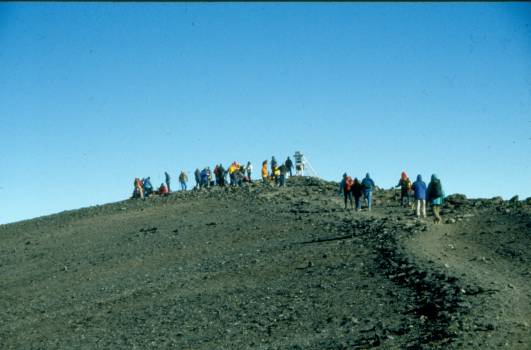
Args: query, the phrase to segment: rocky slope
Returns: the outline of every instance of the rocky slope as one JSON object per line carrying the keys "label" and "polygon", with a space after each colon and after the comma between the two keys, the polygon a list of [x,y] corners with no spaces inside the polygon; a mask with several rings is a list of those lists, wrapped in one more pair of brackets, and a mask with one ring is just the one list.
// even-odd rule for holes
{"label": "rocky slope", "polygon": [[443,211],[446,224],[434,225],[429,221],[416,221],[409,209],[399,207],[395,192],[377,190],[373,212],[343,211],[342,198],[337,196],[337,184],[313,178],[291,178],[286,188],[273,188],[257,184],[236,188],[214,188],[207,190],[174,193],[167,197],[125,201],[62,213],[0,227],[0,349],[367,349],[497,348],[528,349],[530,342],[530,250],[531,206],[529,201],[469,200],[460,195],[450,196]]}

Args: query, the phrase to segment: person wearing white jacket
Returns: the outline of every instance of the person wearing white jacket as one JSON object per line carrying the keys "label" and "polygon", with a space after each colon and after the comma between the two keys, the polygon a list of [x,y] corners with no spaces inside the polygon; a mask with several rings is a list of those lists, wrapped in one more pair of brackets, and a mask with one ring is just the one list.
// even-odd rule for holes
{"label": "person wearing white jacket", "polygon": [[250,161],[249,160],[245,168],[249,182],[252,182],[251,178],[253,167]]}

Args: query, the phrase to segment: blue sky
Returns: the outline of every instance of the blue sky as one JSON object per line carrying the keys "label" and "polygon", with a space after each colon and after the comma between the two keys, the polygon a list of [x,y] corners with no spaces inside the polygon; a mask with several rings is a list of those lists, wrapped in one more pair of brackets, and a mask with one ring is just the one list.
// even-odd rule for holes
{"label": "blue sky", "polygon": [[2,128],[0,159],[0,224],[66,210],[124,199],[131,194],[133,177],[151,176],[155,185],[161,184],[165,170],[176,180],[178,172],[223,162],[251,160],[258,176],[258,163],[274,155],[280,160],[298,150],[303,151],[321,178],[338,181],[343,171],[358,177],[369,171],[377,184],[387,189],[396,184],[403,169],[411,176],[438,174],[447,193],[464,193],[470,197],[531,196],[531,3],[411,3],[391,4],[333,3],[200,3],[196,4],[174,3],[1,3],[0,8],[0,117]]}

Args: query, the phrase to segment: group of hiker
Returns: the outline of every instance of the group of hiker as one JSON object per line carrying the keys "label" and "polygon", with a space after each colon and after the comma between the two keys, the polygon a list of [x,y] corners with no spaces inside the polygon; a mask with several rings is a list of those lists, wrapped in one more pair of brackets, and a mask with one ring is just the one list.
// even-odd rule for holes
{"label": "group of hiker", "polygon": [[413,194],[416,204],[416,214],[417,218],[423,217],[426,218],[426,202],[430,203],[432,207],[436,223],[440,223],[442,220],[440,214],[441,207],[445,196],[441,183],[436,174],[432,174],[430,182],[427,187],[421,176],[419,173],[415,182],[411,182],[406,172],[402,172],[400,179],[395,188],[400,188],[400,205],[409,207],[411,197]]}
{"label": "group of hiker", "polygon": [[[400,204],[408,208],[411,204],[411,198],[414,197],[416,206],[415,211],[417,218],[426,217],[426,201],[432,206],[436,224],[441,222],[440,210],[444,199],[444,192],[440,181],[435,173],[431,176],[431,180],[427,186],[419,173],[415,182],[411,181],[405,172],[402,173],[396,188],[400,188]],[[214,186],[241,186],[245,183],[253,183],[252,177],[253,167],[249,160],[245,166],[234,160],[226,170],[222,164],[217,164],[212,172],[208,166],[199,171],[199,167],[194,171],[195,185],[194,189],[208,188]],[[368,172],[361,182],[357,177],[353,178],[344,173],[339,185],[339,194],[344,196],[344,205],[346,210],[350,202],[350,208],[360,212],[362,196],[369,212],[372,207],[372,200],[375,183]],[[277,186],[282,187],[286,185],[286,178],[292,175],[294,165],[289,156],[284,162],[279,164],[273,155],[268,168],[268,160],[262,161],[261,177],[264,184],[269,185],[273,183]],[[151,184],[150,177],[144,178],[135,178],[132,198],[146,198],[154,194],[162,196],[168,195],[171,191],[170,183],[171,179],[170,175],[165,171],[165,180],[156,191]],[[178,177],[182,192],[187,190],[188,177],[186,171],[181,171]]]}
{"label": "group of hiker", "polygon": [[339,185],[339,194],[343,194],[344,196],[345,209],[347,209],[347,203],[350,202],[351,209],[353,208],[353,204],[352,200],[354,196],[355,208],[356,212],[357,211],[361,210],[361,204],[360,200],[363,194],[364,199],[366,202],[368,210],[370,211],[372,207],[372,193],[375,186],[374,182],[371,178],[369,173],[367,173],[364,179],[360,182],[357,177],[353,179],[345,173]]}
{"label": "group of hiker", "polygon": [[155,190],[151,182],[151,178],[150,177],[139,179],[141,178],[135,178],[133,183],[134,187],[132,198],[140,198],[142,199],[147,198],[154,194],[163,196],[169,194],[170,190],[170,178],[169,174],[165,171],[165,176],[166,180],[165,183],[162,183],[159,188]]}
{"label": "group of hiker", "polygon": [[[253,166],[249,160],[246,165],[244,165],[234,160],[226,169],[222,164],[217,164],[212,171],[209,166],[206,167],[201,170],[198,168],[194,171],[195,185],[194,189],[208,188],[214,186],[241,186],[245,183],[252,183]],[[272,182],[277,186],[285,186],[287,174],[292,175],[294,165],[289,155],[284,163],[278,164],[274,156],[271,158],[271,172],[269,172],[267,159],[262,164],[261,174],[263,182],[268,185]],[[165,182],[161,183],[160,187],[155,191],[152,185],[150,177],[144,178],[135,178],[132,198],[139,198],[144,199],[154,194],[163,196],[168,195],[171,191],[170,183],[172,177],[165,171]],[[188,176],[185,171],[181,171],[178,177],[182,192],[187,190]]]}
{"label": "group of hiker", "polygon": [[[194,172],[194,175],[196,183],[195,189],[208,188],[214,186],[219,186],[223,187],[227,185],[234,186],[241,186],[244,182],[248,183],[252,182],[252,174],[253,166],[249,160],[245,166],[236,161],[233,161],[226,170],[222,164],[217,164],[212,172],[209,166],[201,170],[197,168]],[[229,180],[227,183],[227,175]]]}
{"label": "group of hiker", "polygon": [[[426,202],[428,201],[432,206],[436,224],[441,222],[440,210],[445,196],[441,183],[436,174],[431,175],[431,180],[427,187],[419,173],[415,182],[411,182],[405,171],[402,173],[398,183],[394,188],[400,188],[400,202],[402,206],[409,207],[411,198],[413,195],[416,203],[416,218],[427,217],[426,210]],[[352,198],[354,197],[355,209],[357,211],[361,210],[361,200],[362,195],[370,212],[372,205],[372,194],[375,184],[368,172],[364,179],[360,182],[357,177],[353,179],[345,173],[344,174],[339,186],[339,195],[343,194],[345,209],[350,201],[350,207],[353,208]]]}
{"label": "group of hiker", "polygon": [[293,169],[293,163],[289,156],[287,158],[285,162],[281,164],[278,163],[273,155],[270,165],[271,172],[269,172],[268,167],[268,161],[264,160],[262,163],[262,171],[261,169],[262,181],[268,185],[272,179],[275,185],[282,187],[284,187],[286,182],[287,174],[291,177]]}

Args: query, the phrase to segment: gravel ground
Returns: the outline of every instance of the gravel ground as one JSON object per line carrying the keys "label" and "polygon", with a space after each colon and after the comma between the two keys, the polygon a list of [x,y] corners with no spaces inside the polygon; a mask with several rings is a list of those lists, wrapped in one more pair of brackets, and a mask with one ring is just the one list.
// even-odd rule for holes
{"label": "gravel ground", "polygon": [[500,348],[528,349],[531,342],[530,318],[530,255],[531,207],[528,201],[470,200],[458,195],[451,196],[443,208],[444,225],[415,220],[410,209],[399,207],[396,192],[379,190],[375,194],[375,206],[372,212],[343,210],[336,183],[310,178],[291,178],[284,189],[257,185],[172,193],[169,197],[126,201],[60,213],[51,216],[0,226],[0,349],[365,349]]}

